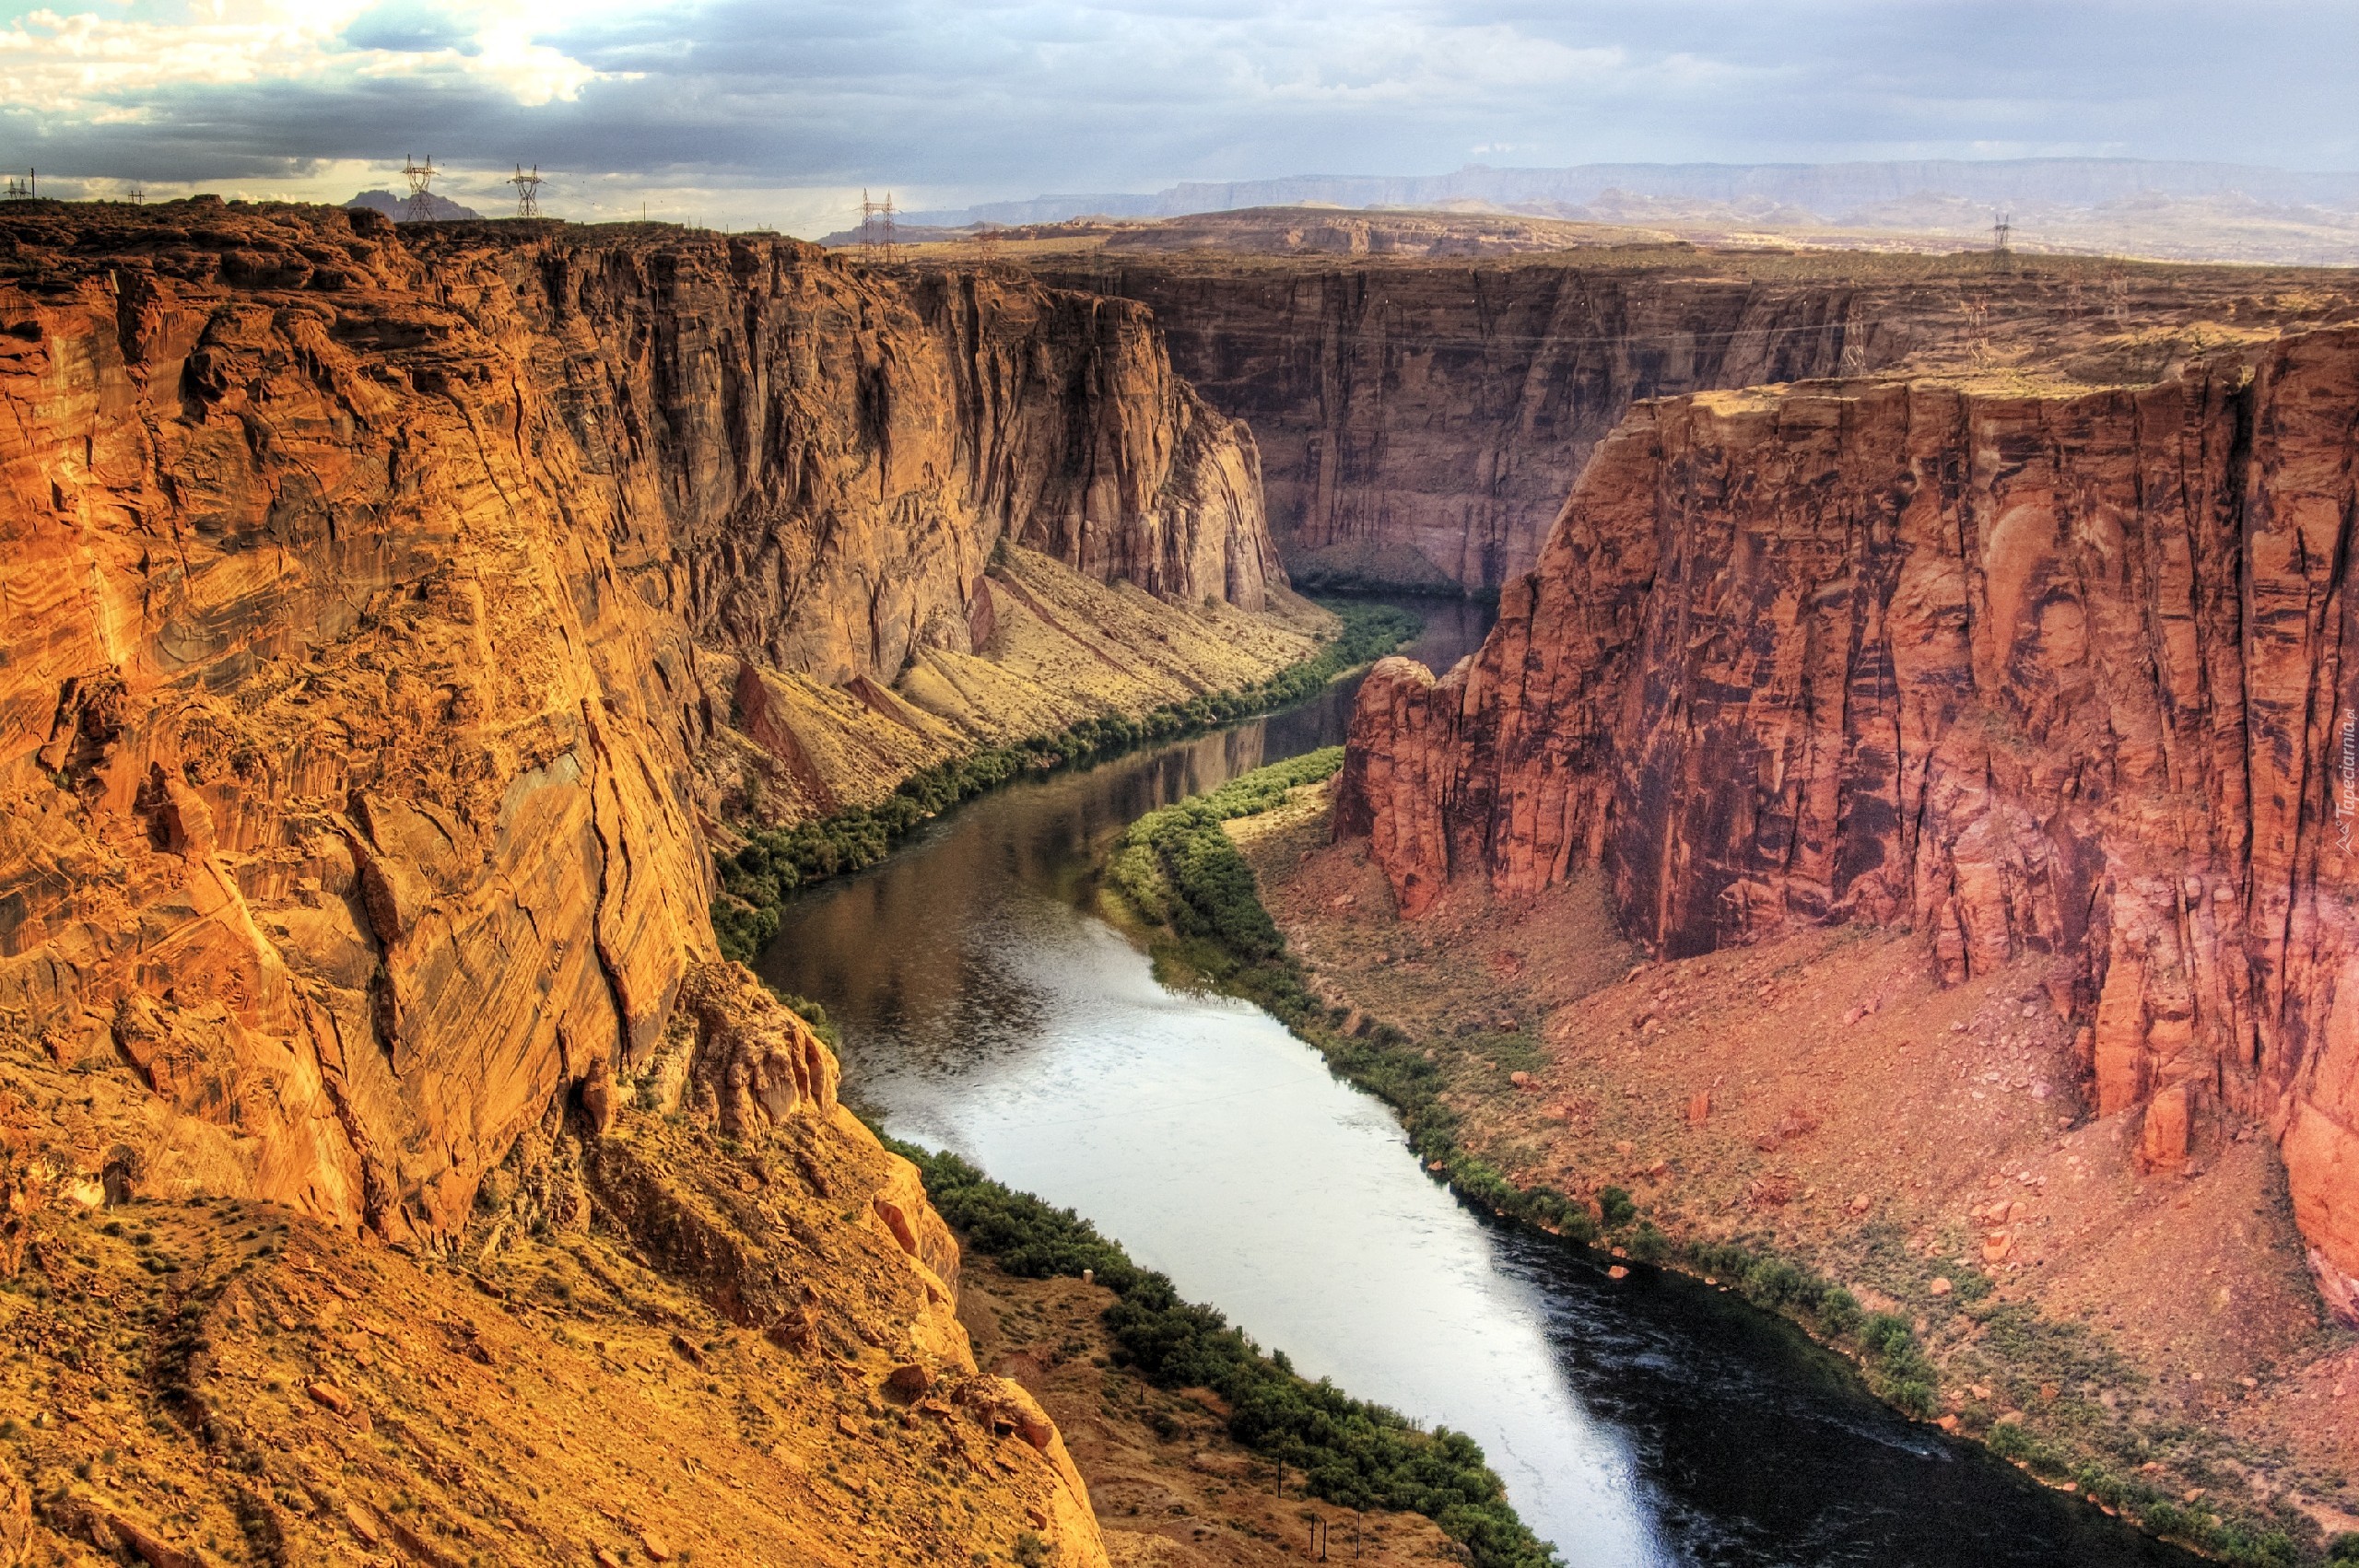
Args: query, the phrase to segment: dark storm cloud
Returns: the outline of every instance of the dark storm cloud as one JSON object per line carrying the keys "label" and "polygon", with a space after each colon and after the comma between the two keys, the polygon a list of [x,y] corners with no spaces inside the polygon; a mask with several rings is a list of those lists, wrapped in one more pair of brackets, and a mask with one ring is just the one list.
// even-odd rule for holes
{"label": "dark storm cloud", "polygon": [[[0,115],[1,162],[42,160],[58,172],[169,180],[301,178],[329,159],[382,159],[412,147],[482,167],[515,160],[715,188],[898,183],[951,193],[1019,195],[1048,189],[1145,189],[1178,179],[1444,170],[1468,160],[1524,167],[1614,159],[1747,161],[2082,154],[2221,159],[2316,169],[2359,167],[2359,123],[2344,85],[2359,47],[2359,4],[2223,5],[1782,3],[1237,5],[710,4],[646,11],[534,12],[529,42],[581,68],[586,78],[526,88],[483,41],[488,12],[389,0],[344,21],[306,69],[241,80],[177,79],[166,59],[151,78],[61,108],[16,91]],[[22,64],[0,23],[0,85]]]}

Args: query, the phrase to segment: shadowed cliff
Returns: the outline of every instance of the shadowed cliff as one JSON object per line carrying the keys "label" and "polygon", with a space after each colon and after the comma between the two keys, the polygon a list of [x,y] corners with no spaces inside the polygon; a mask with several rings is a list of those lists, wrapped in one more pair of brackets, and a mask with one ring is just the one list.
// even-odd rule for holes
{"label": "shadowed cliff", "polygon": [[[2029,367],[2044,379],[2096,386],[2150,381],[2212,348],[2289,326],[2351,320],[2359,297],[2344,271],[2125,263],[2094,258],[1708,250],[1627,234],[1547,255],[1315,256],[1327,228],[1376,221],[1367,215],[1279,210],[1180,220],[1130,235],[1014,247],[1044,279],[1144,302],[1170,339],[1177,367],[1219,409],[1251,425],[1263,459],[1273,532],[1300,581],[1488,591],[1532,568],[1575,476],[1635,401],[1696,392],[1870,373],[1979,372]],[[1473,252],[1494,220],[1424,214],[1413,221],[1426,230],[1458,225]],[[1153,254],[1148,240],[1203,248]]]}

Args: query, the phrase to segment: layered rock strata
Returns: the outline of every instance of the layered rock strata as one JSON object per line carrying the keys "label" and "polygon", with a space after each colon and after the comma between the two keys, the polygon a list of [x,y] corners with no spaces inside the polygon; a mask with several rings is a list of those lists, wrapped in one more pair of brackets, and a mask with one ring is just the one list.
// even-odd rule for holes
{"label": "layered rock strata", "polygon": [[113,1159],[146,1190],[252,1195],[393,1235],[448,1234],[465,1215],[481,1176],[565,1087],[642,1069],[666,1030],[685,974],[712,952],[696,763],[733,717],[713,701],[746,664],[830,691],[881,690],[931,650],[969,654],[993,629],[985,571],[1002,543],[1166,599],[1256,607],[1283,584],[1261,523],[1250,441],[1176,380],[1143,308],[1057,292],[1025,278],[864,274],[791,240],[499,224],[408,230],[331,209],[229,207],[204,199],[136,210],[25,205],[0,229],[0,1018],[17,1043],[55,1064],[131,1070],[147,1091],[111,1129],[57,1125],[81,1176]]}
{"label": "layered rock strata", "polygon": [[1337,803],[1338,831],[1367,835],[1406,914],[1421,912],[1450,876],[1477,874],[1519,895],[1600,865],[1624,928],[1662,955],[1684,956],[1825,922],[1908,925],[1953,981],[2047,954],[2051,996],[2074,1021],[2097,1112],[2139,1117],[2143,1164],[2181,1167],[2228,1117],[2263,1121],[2280,1139],[2299,1223],[2329,1296],[2348,1310],[2359,1285],[2359,1038],[2344,988],[2359,971],[2351,827],[2359,806],[2353,609],[2346,588],[2359,470],[2359,331],[2297,335],[2150,387],[2071,395],[1892,382],[1704,395],[1642,405],[1595,453],[1532,572],[1508,585],[1498,625],[1479,653],[1440,679],[1402,659],[1380,663],[1362,691]]}
{"label": "layered rock strata", "polygon": [[[404,1561],[429,1563],[711,1561],[838,1564],[1004,1559],[1029,1534],[1058,1562],[1096,1568],[1107,1562],[1086,1489],[1055,1424],[1018,1382],[979,1372],[957,1312],[958,1246],[926,1202],[913,1166],[889,1153],[835,1099],[835,1064],[823,1044],[735,965],[697,965],[646,1071],[549,1106],[493,1172],[466,1225],[441,1248],[397,1251],[271,1205],[230,1199],[38,1203],[0,1276],[0,1405],[21,1415],[0,1480],[0,1562],[112,1561],[123,1548],[146,1562]],[[0,1103],[0,1146],[13,1173],[45,1164],[39,1127]],[[101,1118],[143,1091],[118,1069],[72,1077]],[[8,1060],[7,1082],[21,1092],[69,1075],[37,1061]]]}
{"label": "layered rock strata", "polygon": [[2359,296],[2345,275],[2326,271],[2142,265],[2046,256],[1995,268],[1989,258],[1701,252],[1684,245],[1604,247],[1539,259],[1320,261],[1255,253],[1273,245],[1238,219],[1167,225],[1182,240],[1192,224],[1220,227],[1225,252],[1156,258],[1135,235],[1099,252],[1044,253],[1031,263],[1051,281],[1137,299],[1153,308],[1182,374],[1224,412],[1251,425],[1262,455],[1273,531],[1299,579],[1488,591],[1532,568],[1575,476],[1636,400],[1836,375],[1987,369],[2025,364],[2097,385],[2154,379],[2199,350],[2289,323],[2351,319]]}

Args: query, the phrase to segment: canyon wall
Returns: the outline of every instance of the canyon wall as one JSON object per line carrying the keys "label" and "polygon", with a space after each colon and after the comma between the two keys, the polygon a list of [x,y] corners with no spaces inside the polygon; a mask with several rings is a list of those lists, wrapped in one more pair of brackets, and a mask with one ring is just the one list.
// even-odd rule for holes
{"label": "canyon wall", "polygon": [[1531,568],[1575,476],[1636,400],[1832,376],[2030,364],[2102,382],[2155,379],[2195,341],[2216,344],[2269,322],[2347,317],[2359,291],[2335,273],[2145,266],[2048,257],[1995,269],[1988,258],[1698,252],[1684,246],[1587,250],[1541,260],[1342,262],[1247,253],[1282,241],[1231,217],[1217,225],[1230,253],[1166,257],[1121,252],[1042,256],[1031,263],[1047,279],[1145,302],[1169,336],[1179,370],[1223,412],[1250,423],[1262,451],[1272,527],[1297,579],[1489,591]]}
{"label": "canyon wall", "polygon": [[1664,955],[1691,954],[1825,922],[1911,926],[1952,980],[2044,954],[2051,996],[2076,1021],[2095,1110],[2140,1117],[2142,1163],[2181,1168],[2229,1117],[2264,1121],[2281,1141],[2298,1218],[2329,1298],[2349,1312],[2359,1290],[2359,859],[2351,843],[2359,811],[2359,610],[2347,591],[2359,494],[2359,332],[2339,328],[2271,342],[2148,387],[2072,394],[1895,382],[1707,394],[1643,404],[1595,452],[1532,571],[1507,586],[1498,624],[1478,655],[1440,679],[1398,658],[1379,665],[1361,693],[1337,805],[1339,832],[1365,834],[1412,917],[1454,876],[1486,876],[1502,894],[1527,895],[1595,864],[1627,931]]}
{"label": "canyon wall", "polygon": [[26,203],[0,219],[0,1041],[18,1062],[136,1074],[146,1092],[106,1126],[60,1102],[39,1112],[53,1158],[152,1190],[250,1194],[393,1235],[446,1234],[464,1217],[482,1175],[564,1087],[643,1068],[669,1022],[683,976],[711,954],[710,863],[691,804],[696,755],[723,727],[708,666],[744,659],[819,684],[890,680],[923,649],[971,649],[992,619],[977,586],[1003,540],[1160,595],[1257,605],[1281,578],[1262,529],[1250,440],[1176,380],[1143,308],[1063,294],[1020,277],[864,274],[792,240],[542,225],[393,226],[331,209],[233,207],[207,199],[136,209]]}

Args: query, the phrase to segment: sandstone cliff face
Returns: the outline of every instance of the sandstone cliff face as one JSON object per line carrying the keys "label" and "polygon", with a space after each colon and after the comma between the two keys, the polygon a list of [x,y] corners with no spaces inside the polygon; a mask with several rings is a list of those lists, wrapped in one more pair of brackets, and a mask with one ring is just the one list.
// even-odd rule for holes
{"label": "sandstone cliff face", "polygon": [[1669,247],[1657,253],[1593,252],[1541,262],[1299,262],[1246,254],[1160,258],[1113,252],[1042,259],[1042,276],[1146,302],[1170,338],[1178,369],[1220,409],[1250,424],[1262,453],[1273,531],[1297,578],[1489,590],[1530,569],[1589,454],[1638,399],[1815,378],[2033,362],[2101,382],[2154,379],[2191,343],[2218,343],[2272,322],[2347,318],[2359,293],[2328,274],[2245,269],[2133,267],[2051,257],[1995,274],[1984,258],[1744,255]]}
{"label": "sandstone cliff face", "polygon": [[1250,444],[1174,379],[1141,308],[1057,294],[1026,279],[867,275],[792,241],[485,226],[400,234],[363,215],[197,202],[123,213],[29,205],[0,222],[0,1019],[12,1047],[59,1066],[127,1064],[147,1090],[107,1126],[57,1124],[84,1176],[111,1157],[147,1189],[255,1195],[393,1235],[450,1232],[489,1167],[564,1086],[643,1067],[667,1026],[683,975],[710,953],[709,866],[690,810],[695,755],[722,727],[704,673],[717,650],[823,683],[891,678],[922,648],[967,651],[991,624],[975,587],[1002,538],[1158,593],[1257,604],[1278,576],[1260,522]]}
{"label": "sandstone cliff face", "polygon": [[2345,586],[2359,474],[2359,332],[2300,335],[2160,385],[2074,396],[2013,394],[1895,383],[1703,396],[1642,406],[1597,451],[1534,571],[1508,586],[1499,624],[1479,654],[1439,681],[1402,659],[1381,663],[1363,689],[1338,802],[1338,830],[1368,834],[1407,914],[1417,914],[1452,874],[1483,874],[1517,895],[1599,863],[1625,929],[1665,955],[1686,955],[1815,923],[1859,920],[1914,927],[1945,977],[1963,979],[2028,954],[2052,954],[2050,994],[2076,1021],[2098,1112],[2141,1117],[2144,1164],[2181,1166],[2228,1115],[2265,1120],[2281,1140],[2299,1221],[2330,1295],[2349,1309],[2359,1260],[2359,922],[2353,913],[2358,623]]}
{"label": "sandstone cliff face", "polygon": [[[979,1372],[957,1312],[957,1246],[926,1202],[916,1175],[834,1100],[835,1065],[822,1043],[734,964],[696,966],[646,1071],[549,1106],[493,1173],[464,1230],[433,1251],[392,1249],[271,1206],[229,1199],[41,1205],[13,1257],[0,1256],[0,1408],[33,1415],[0,1480],[0,1562],[113,1561],[123,1547],[147,1562],[375,1561],[385,1550],[418,1563],[698,1560],[846,1565],[891,1559],[950,1563],[999,1555],[1029,1530],[1074,1568],[1107,1562],[1086,1487],[1054,1424],[1018,1383]],[[0,1091],[0,1153],[16,1157],[30,1132]],[[73,1080],[98,1103],[137,1090],[106,1072]],[[62,1071],[10,1062],[13,1089],[41,1088]]]}
{"label": "sandstone cliff face", "polygon": [[990,612],[976,605],[980,579],[1000,540],[1040,551],[1093,578],[1191,602],[1211,597],[1258,611],[1280,575],[1262,521],[1257,460],[1249,438],[1178,381],[1146,311],[1133,303],[1047,289],[1016,274],[929,274],[900,282],[858,273],[792,242],[738,240],[653,247],[551,244],[545,254],[471,252],[465,240],[440,239],[452,264],[475,266],[493,293],[507,293],[534,342],[540,382],[593,467],[612,476],[619,522],[660,525],[681,579],[664,592],[697,637],[831,684],[863,677],[888,684],[921,649],[969,651]]}

